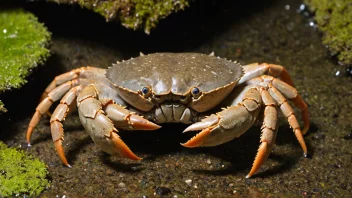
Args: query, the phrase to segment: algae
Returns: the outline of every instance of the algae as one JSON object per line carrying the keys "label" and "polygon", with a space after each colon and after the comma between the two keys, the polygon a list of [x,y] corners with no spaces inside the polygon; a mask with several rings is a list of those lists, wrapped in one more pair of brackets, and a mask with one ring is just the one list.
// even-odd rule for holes
{"label": "algae", "polygon": [[310,10],[315,13],[315,20],[323,34],[323,44],[328,46],[332,54],[332,55],[336,56],[340,64],[345,65],[352,65],[352,5],[350,0],[305,0],[305,2],[309,7]]}
{"label": "algae", "polygon": [[25,195],[32,196],[39,195],[44,189],[49,187],[49,182],[47,179],[48,171],[46,166],[44,163],[20,150],[12,148],[8,148],[5,144],[0,141],[0,197],[5,197],[12,196]]}
{"label": "algae", "polygon": [[0,99],[0,113],[6,112],[7,111],[5,107],[4,106],[4,105]]}
{"label": "algae", "polygon": [[9,89],[21,87],[26,81],[25,77],[30,73],[31,69],[44,62],[49,55],[49,50],[45,48],[48,45],[51,35],[43,24],[38,22],[37,18],[32,14],[19,9],[12,9],[8,10],[0,10],[0,93]]}
{"label": "algae", "polygon": [[92,10],[96,12],[105,17],[107,21],[118,19],[125,27],[136,30],[143,27],[146,34],[150,34],[150,30],[156,26],[160,20],[166,17],[172,13],[177,11],[182,10],[189,5],[189,0],[108,0],[104,1],[88,0],[48,0],[58,3],[66,3],[70,4],[77,3],[82,7]]}

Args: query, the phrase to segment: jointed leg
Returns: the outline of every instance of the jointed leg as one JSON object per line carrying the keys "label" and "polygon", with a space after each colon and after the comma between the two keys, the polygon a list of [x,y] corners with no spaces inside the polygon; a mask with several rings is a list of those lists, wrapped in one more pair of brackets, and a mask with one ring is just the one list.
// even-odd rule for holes
{"label": "jointed leg", "polygon": [[245,72],[244,76],[240,79],[239,84],[240,84],[254,78],[265,75],[268,75],[279,78],[283,81],[292,86],[294,86],[293,82],[288,72],[283,66],[272,64],[263,63],[261,64],[255,63],[243,66],[244,72]]}
{"label": "jointed leg", "polygon": [[63,95],[67,93],[70,89],[78,84],[78,80],[72,80],[74,81],[69,81],[55,88],[51,91],[50,92],[47,97],[43,99],[37,107],[35,112],[29,124],[27,131],[27,136],[26,136],[28,144],[30,145],[30,138],[33,131],[33,130],[38,123],[42,115],[46,113],[54,102],[57,101],[62,98]]}
{"label": "jointed leg", "polygon": [[[93,140],[99,148],[106,152],[110,154],[118,154],[121,156],[126,157],[133,160],[140,160],[141,158],[137,157],[129,148],[120,138],[117,134],[118,132],[109,116],[117,123],[125,129],[136,129],[140,126],[144,124],[151,130],[156,129],[161,127],[152,123],[139,116],[133,114],[115,104],[108,100],[103,99],[99,99],[98,92],[94,85],[89,85],[81,92],[78,98],[78,103],[79,115],[82,123]],[[126,126],[131,123],[130,127]],[[104,108],[107,112],[102,109]]]}
{"label": "jointed leg", "polygon": [[295,88],[278,79],[274,79],[272,82],[272,85],[278,89],[281,92],[284,97],[292,101],[296,107],[298,107],[301,111],[302,118],[304,122],[304,126],[302,131],[303,135],[307,133],[308,130],[310,125],[309,116],[308,107],[300,96]]}
{"label": "jointed leg", "polygon": [[258,152],[255,159],[252,167],[249,173],[246,177],[247,178],[251,177],[254,173],[256,173],[264,162],[265,162],[269,155],[272,149],[273,145],[275,141],[278,128],[277,126],[278,124],[277,119],[278,119],[276,102],[274,100],[267,91],[263,88],[261,88],[260,92],[263,102],[265,106],[264,113],[264,118],[263,123],[261,128],[262,132],[260,141],[261,143],[259,147]]}
{"label": "jointed leg", "polygon": [[[287,118],[290,125],[294,132],[294,133],[302,148],[305,156],[307,155],[307,148],[299,125],[293,110],[291,106],[288,103],[286,99],[276,87],[269,84],[269,91],[270,95],[274,98],[283,113]],[[307,123],[305,121],[305,129]],[[309,121],[308,123],[308,128],[309,126]]]}
{"label": "jointed leg", "polygon": [[302,118],[304,123],[304,126],[302,132],[304,134],[306,134],[309,128],[310,124],[308,109],[308,107],[300,96],[295,88],[284,82],[279,79],[269,76],[264,75],[250,80],[245,83],[255,85],[260,85],[264,87],[274,86],[283,96],[286,99],[288,99],[292,101],[296,107],[298,107],[301,111]]}
{"label": "jointed leg", "polygon": [[83,67],[75,69],[69,72],[67,72],[55,77],[53,81],[49,84],[43,93],[40,100],[41,101],[46,98],[49,92],[50,92],[58,86],[69,81],[71,81],[75,79],[77,79],[81,76],[86,76],[84,75],[90,76],[95,75],[93,76],[99,75],[103,75],[105,74],[105,70],[103,69],[92,67],[88,67]]}
{"label": "jointed leg", "polygon": [[78,93],[82,90],[80,86],[77,86],[73,88],[68,92],[67,92],[60,102],[60,103],[56,108],[51,117],[50,122],[52,138],[55,145],[56,150],[60,158],[64,165],[71,167],[68,163],[63,151],[62,143],[64,139],[64,132],[63,128],[62,123],[66,117],[68,112],[69,112],[69,106],[73,103],[74,103]]}

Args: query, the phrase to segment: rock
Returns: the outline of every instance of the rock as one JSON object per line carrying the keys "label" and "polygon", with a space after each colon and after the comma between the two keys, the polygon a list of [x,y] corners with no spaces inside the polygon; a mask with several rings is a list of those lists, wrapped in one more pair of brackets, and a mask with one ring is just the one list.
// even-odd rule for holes
{"label": "rock", "polygon": [[308,5],[310,11],[315,14],[314,18],[316,22],[319,29],[323,34],[322,40],[324,45],[327,45],[333,56],[337,56],[338,62],[343,65],[352,65],[352,55],[351,51],[352,47],[352,5],[350,1],[340,0],[307,0],[303,1]]}
{"label": "rock", "polygon": [[185,181],[188,186],[190,186],[192,185],[192,180],[190,179],[186,180]]}
{"label": "rock", "polygon": [[[26,79],[32,69],[43,63],[49,57],[49,51],[46,47],[51,39],[51,35],[43,24],[39,23],[36,17],[32,14],[21,9],[11,9],[9,10],[1,10],[0,13],[0,58],[0,93],[14,88],[18,88],[27,82]],[[5,110],[2,103],[0,101],[0,112],[4,112]]]}
{"label": "rock", "polygon": [[126,187],[125,183],[121,182],[118,184],[118,188],[121,189],[126,188]]}
{"label": "rock", "polygon": [[49,173],[45,164],[38,159],[35,158],[28,154],[23,151],[12,148],[8,148],[5,144],[0,141],[0,197],[28,197],[37,197],[44,189],[48,188],[50,184],[47,178],[48,174]]}
{"label": "rock", "polygon": [[72,4],[76,3],[85,8],[92,10],[97,13],[103,16],[108,21],[115,20],[119,20],[123,26],[134,30],[144,28],[145,33],[149,34],[151,29],[155,27],[158,23],[160,19],[162,19],[166,17],[172,13],[183,9],[189,6],[189,0],[161,0],[157,1],[151,0],[129,0],[131,1],[119,0],[100,1],[92,0],[78,1],[70,0],[47,0],[61,4],[63,3],[68,4]]}
{"label": "rock", "polygon": [[156,194],[159,195],[166,195],[171,193],[171,190],[169,188],[165,187],[157,187],[155,191]]}

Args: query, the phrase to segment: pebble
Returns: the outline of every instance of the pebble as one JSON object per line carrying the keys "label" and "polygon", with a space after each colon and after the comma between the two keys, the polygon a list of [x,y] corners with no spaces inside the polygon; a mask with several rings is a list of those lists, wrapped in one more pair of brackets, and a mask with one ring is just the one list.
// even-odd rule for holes
{"label": "pebble", "polygon": [[209,159],[207,159],[206,163],[209,164],[211,164],[211,160]]}
{"label": "pebble", "polygon": [[121,181],[118,185],[118,188],[122,189],[120,188],[126,188],[126,185],[122,182]]}
{"label": "pebble", "polygon": [[190,179],[186,180],[185,179],[186,184],[190,186],[192,185],[192,180]]}
{"label": "pebble", "polygon": [[349,140],[351,140],[352,138],[352,133],[350,133],[346,135],[345,134],[344,139]]}
{"label": "pebble", "polygon": [[157,187],[155,191],[156,194],[159,195],[166,195],[172,192],[171,191],[169,188],[165,187]]}

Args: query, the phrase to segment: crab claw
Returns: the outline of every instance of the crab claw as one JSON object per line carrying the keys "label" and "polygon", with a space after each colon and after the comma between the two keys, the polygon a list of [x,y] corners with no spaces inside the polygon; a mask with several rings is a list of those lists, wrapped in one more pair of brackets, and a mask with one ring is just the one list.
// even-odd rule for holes
{"label": "crab claw", "polygon": [[110,137],[113,144],[113,147],[118,154],[123,157],[128,158],[132,160],[135,160],[138,161],[143,159],[139,157],[134,154],[130,149],[120,138],[116,133],[111,133],[111,135]]}
{"label": "crab claw", "polygon": [[162,127],[149,121],[141,116],[138,115],[116,104],[109,104],[104,109],[107,115],[114,123],[115,127],[122,129],[129,130],[155,130],[160,128]]}
{"label": "crab claw", "polygon": [[202,130],[202,131],[185,143],[180,145],[190,148],[192,148],[202,146],[205,139],[211,134],[212,130],[218,123],[220,119],[218,116],[213,114],[214,115],[212,115],[201,120],[201,122],[198,122],[193,124],[186,128],[183,132],[187,132],[192,131]]}
{"label": "crab claw", "polygon": [[151,122],[144,118],[140,116],[133,114],[129,114],[131,115],[127,116],[127,119],[129,123],[133,128],[133,129],[140,130],[155,130],[160,128],[162,127],[158,125],[152,122]]}
{"label": "crab claw", "polygon": [[207,128],[203,130],[195,136],[190,139],[190,140],[185,143],[181,144],[182,146],[190,148],[198,147],[202,145],[205,138],[211,133],[211,129],[209,128]]}
{"label": "crab claw", "polygon": [[220,119],[219,118],[217,115],[212,114],[212,115],[201,120],[201,122],[197,122],[187,127],[182,133],[192,131],[202,130],[206,128],[214,125],[218,123]]}

